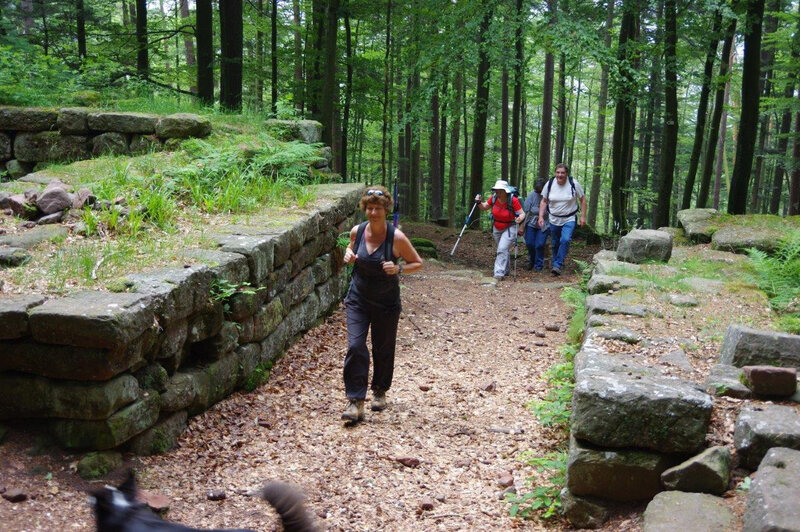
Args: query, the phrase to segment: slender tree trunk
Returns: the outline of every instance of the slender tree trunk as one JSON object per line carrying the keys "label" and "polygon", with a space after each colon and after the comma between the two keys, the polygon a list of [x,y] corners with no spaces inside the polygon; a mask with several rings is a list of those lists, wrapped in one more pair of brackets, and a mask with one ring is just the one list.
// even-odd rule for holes
{"label": "slender tree trunk", "polygon": [[[655,111],[656,98],[652,97],[655,93],[656,87],[659,83],[659,77],[657,69],[655,67],[651,69],[649,96],[647,99],[647,107],[645,113],[644,135],[639,167],[639,182],[640,190],[644,191],[649,189],[648,185],[650,174],[650,157],[653,134],[653,126]],[[648,224],[644,224],[648,217],[648,209],[649,203],[640,199],[638,211],[638,216],[641,221],[643,226],[653,226],[652,222]],[[654,66],[661,63],[657,61],[654,61]]]}
{"label": "slender tree trunk", "polygon": [[137,48],[137,73],[141,79],[146,79],[149,77],[148,37],[147,34],[147,4],[146,0],[136,0],[136,26]]}
{"label": "slender tree trunk", "polygon": [[384,78],[382,110],[382,133],[381,156],[381,171],[382,183],[386,183],[387,169],[386,159],[387,145],[391,142],[387,136],[391,104],[389,100],[391,79],[390,76],[391,24],[392,0],[387,0],[385,34]]}
{"label": "slender tree trunk", "polygon": [[[414,123],[412,129],[412,134],[413,142],[411,143],[410,164],[409,197],[409,217],[415,221],[421,219],[419,211],[420,203],[421,163],[421,133],[419,123]],[[415,69],[412,78],[412,89],[411,94],[418,95],[420,86],[420,75],[415,63],[414,67]]]}
{"label": "slender tree trunk", "polygon": [[76,33],[78,49],[78,56],[81,60],[85,60],[87,55],[86,40],[85,15],[84,1],[82,0],[76,0]]}
{"label": "slender tree trunk", "polygon": [[723,46],[718,78],[726,81],[717,86],[714,107],[705,156],[701,169],[700,189],[696,201],[696,208],[705,208],[707,204],[712,170],[714,166],[714,155],[717,148],[717,139],[720,134],[724,139],[724,132],[720,132],[725,100],[725,85],[728,75],[733,41],[735,34],[736,19],[731,19],[728,25]]}
{"label": "slender tree trunk", "polygon": [[213,46],[212,13],[212,0],[196,0],[196,27],[197,53],[197,91],[201,102],[206,105],[211,105],[214,101]]}
{"label": "slender tree trunk", "polygon": [[439,96],[438,88],[435,88],[431,100],[431,132],[429,138],[429,172],[431,184],[431,202],[430,200],[431,211],[430,215],[432,221],[437,222],[442,216],[443,184],[441,169],[440,135]]}
{"label": "slender tree trunk", "polygon": [[742,76],[742,105],[736,151],[737,155],[731,180],[727,210],[729,214],[744,214],[746,210],[748,188],[752,167],[758,122],[759,102],[759,81],[762,20],[764,11],[764,0],[747,0],[747,27],[744,40],[744,52]]}
{"label": "slender tree trunk", "polygon": [[[448,105],[447,106],[448,100],[446,97],[441,103],[440,114],[440,132],[439,157],[440,161],[439,168],[439,173],[442,191],[442,195],[444,195],[446,157],[445,156],[446,152],[447,128],[448,125],[447,120],[449,112]],[[446,74],[445,77],[440,94],[444,95],[448,95],[448,77]]]}
{"label": "slender tree trunk", "polygon": [[[723,169],[727,172],[727,168],[725,156],[725,147],[727,132],[727,107],[729,102],[731,82],[729,77],[724,85],[723,98],[724,106],[721,118],[717,144],[714,188],[713,201],[712,205],[714,209],[719,209],[721,184]],[[733,50],[731,49],[729,55],[729,64],[733,65]]]}
{"label": "slender tree trunk", "polygon": [[[577,133],[580,99],[582,88],[581,71],[582,73],[582,65],[579,65],[578,70],[578,87],[575,96],[575,101],[573,117],[573,124],[572,133],[569,142],[569,155],[566,162],[571,168],[574,160],[574,151]],[[571,104],[569,108],[572,108]]]}
{"label": "slender tree trunk", "polygon": [[457,171],[460,127],[460,115],[459,111],[461,98],[463,93],[463,75],[460,67],[455,76],[453,90],[456,96],[454,117],[450,133],[449,165],[448,188],[447,212],[448,218],[448,227],[456,227],[456,195],[458,179]]}
{"label": "slender tree trunk", "polygon": [[242,69],[243,47],[243,35],[242,0],[226,0],[219,3],[220,15],[220,40],[221,56],[220,61],[221,65],[220,72],[220,106],[229,111],[240,111],[242,107]]}
{"label": "slender tree trunk", "polygon": [[[542,179],[547,179],[551,174],[551,147],[554,77],[554,56],[548,49],[545,54],[544,76],[542,89],[543,95],[539,133],[539,160],[537,176]],[[557,20],[557,11],[558,5],[557,0],[547,0],[548,12],[549,19],[548,24],[555,27]]]}
{"label": "slender tree trunk", "polygon": [[[627,166],[631,156],[633,133],[630,129],[631,125],[630,120],[635,104],[635,95],[630,93],[630,89],[618,96],[615,108],[615,121],[612,152],[612,163],[611,204],[613,223],[613,230],[615,234],[620,234],[625,232],[627,228],[626,211],[626,196],[624,192],[626,185]],[[631,67],[633,53],[631,49],[636,31],[636,15],[638,8],[636,0],[625,0],[623,4],[623,12],[620,29],[619,39],[618,58],[620,65],[620,73],[625,85],[632,87],[633,83],[630,72],[625,69]]]}
{"label": "slender tree trunk", "polygon": [[347,2],[343,13],[344,17],[345,30],[346,58],[346,73],[345,96],[342,124],[341,149],[341,161],[342,159],[341,169],[343,181],[347,183],[348,177],[348,168],[347,164],[348,158],[348,134],[350,110],[351,105],[353,76],[352,37],[350,18],[349,2]]}
{"label": "slender tree trunk", "polygon": [[32,34],[34,24],[33,13],[33,0],[20,0],[20,10],[22,14],[22,19],[23,23],[22,34],[27,36]]}
{"label": "slender tree trunk", "polygon": [[[264,21],[264,0],[257,0],[256,9],[257,20],[256,25],[257,30],[256,34],[255,51],[257,71],[255,78],[255,83],[254,96],[256,109],[262,109],[263,102],[264,74],[265,76],[264,61],[264,34],[262,30],[262,26]],[[273,115],[276,113],[273,109]]]}
{"label": "slender tree trunk", "polygon": [[788,215],[792,216],[796,215],[800,215],[800,112],[797,112],[795,116],[793,151],[793,168],[790,187]]}
{"label": "slender tree trunk", "polygon": [[488,110],[489,82],[490,69],[488,43],[488,32],[493,14],[493,8],[489,7],[485,9],[478,36],[478,61],[477,82],[475,102],[475,119],[473,129],[470,189],[470,198],[480,193],[483,187],[483,166],[485,150],[486,132]]}
{"label": "slender tree trunk", "polygon": [[302,51],[303,47],[301,31],[302,25],[300,14],[300,0],[292,0],[293,18],[294,67],[294,71],[293,78],[294,82],[293,93],[295,104],[295,108],[301,116],[304,110],[303,67],[303,56]]}
{"label": "slender tree trunk", "polygon": [[338,99],[338,91],[336,82],[337,50],[337,39],[339,0],[328,0],[325,15],[325,35],[324,58],[324,68],[321,103],[322,125],[323,123],[322,143],[333,146],[336,123],[336,103]]}
{"label": "slender tree trunk", "polygon": [[[764,173],[764,156],[770,129],[770,115],[760,116],[759,125],[759,138],[755,156],[753,175],[753,184],[750,205],[750,213],[758,212],[759,197],[763,195],[765,206],[767,196],[766,187],[762,187],[762,177]],[[769,98],[772,93],[774,50],[769,47],[762,47],[760,55],[760,90],[761,98]],[[771,0],[766,8],[764,24],[764,37],[776,32],[778,25],[778,19],[771,13],[781,10],[781,0]],[[767,209],[761,209],[761,213],[765,213]]]}
{"label": "slender tree trunk", "polygon": [[[123,26],[127,27],[127,26],[131,25],[130,11],[126,0],[122,0],[122,14]],[[23,3],[21,1],[21,6]]]}
{"label": "slender tree trunk", "polygon": [[511,138],[511,158],[510,173],[514,182],[521,182],[520,162],[520,119],[521,109],[522,87],[524,76],[524,55],[523,24],[525,20],[525,15],[523,12],[523,0],[516,0],[515,19],[515,58],[513,76],[514,81]]}
{"label": "slender tree trunk", "polygon": [[566,137],[566,120],[567,109],[565,80],[566,76],[566,58],[564,53],[561,53],[559,58],[558,79],[557,121],[556,143],[554,157],[556,163],[560,163],[565,162],[564,158]]}
{"label": "slender tree trunk", "polygon": [[[195,46],[191,35],[184,30],[183,38],[186,64],[190,69],[196,66]],[[188,0],[180,0],[180,6],[179,6],[182,25],[187,25],[190,14]],[[190,90],[194,95],[198,92],[196,83],[190,86]]]}
{"label": "slender tree trunk", "polygon": [[687,173],[681,209],[686,209],[690,207],[698,167],[705,133],[708,103],[712,80],[713,70],[713,65],[717,50],[722,21],[722,14],[719,10],[715,13],[711,36],[709,40],[704,68],[703,79],[697,113],[694,141]]}
{"label": "slender tree trunk", "polygon": [[509,145],[509,93],[508,86],[509,82],[508,69],[504,66],[502,70],[501,85],[501,173],[500,171],[501,178],[507,180],[510,184],[513,180],[509,172],[509,159],[508,155]]}
{"label": "slender tree trunk", "polygon": [[664,49],[665,69],[665,107],[659,193],[654,228],[670,226],[672,188],[677,150],[678,130],[677,70],[677,11],[676,0],[665,0],[664,4],[665,12],[665,45]]}
{"label": "slender tree trunk", "polygon": [[[587,218],[590,227],[596,227],[600,187],[602,178],[602,161],[605,137],[606,108],[608,95],[608,66],[604,62],[601,67],[601,84],[597,102],[598,112],[592,171],[592,175]],[[611,27],[613,23],[614,0],[608,0],[606,23],[603,28],[605,49],[610,49],[611,43]]]}
{"label": "slender tree trunk", "polygon": [[[792,123],[792,114],[790,109],[786,109],[783,113],[777,145],[777,149],[778,159],[774,171],[772,187],[770,198],[769,213],[777,215],[779,211],[780,202],[783,186],[783,179],[786,172],[786,163],[788,144]],[[790,101],[794,93],[794,78],[791,83],[787,83],[784,93],[784,98]]]}
{"label": "slender tree trunk", "polygon": [[271,38],[271,106],[273,115],[277,115],[278,87],[278,62],[277,43],[278,39],[277,35],[278,5],[277,0],[272,0]]}
{"label": "slender tree trunk", "polygon": [[308,71],[306,78],[306,84],[307,96],[306,100],[308,109],[313,119],[323,122],[321,107],[323,88],[323,59],[325,46],[326,18],[327,3],[322,0],[312,0],[312,11],[310,32],[313,36],[311,43],[307,42],[305,58]]}

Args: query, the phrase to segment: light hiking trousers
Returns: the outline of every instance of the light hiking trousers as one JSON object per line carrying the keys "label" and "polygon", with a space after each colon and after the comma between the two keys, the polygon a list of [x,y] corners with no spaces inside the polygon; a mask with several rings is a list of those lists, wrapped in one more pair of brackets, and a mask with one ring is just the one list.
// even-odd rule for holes
{"label": "light hiking trousers", "polygon": [[493,274],[495,278],[505,277],[510,271],[511,262],[510,257],[511,249],[517,239],[517,231],[516,224],[511,224],[508,228],[500,230],[493,226],[493,236],[497,246],[497,251]]}

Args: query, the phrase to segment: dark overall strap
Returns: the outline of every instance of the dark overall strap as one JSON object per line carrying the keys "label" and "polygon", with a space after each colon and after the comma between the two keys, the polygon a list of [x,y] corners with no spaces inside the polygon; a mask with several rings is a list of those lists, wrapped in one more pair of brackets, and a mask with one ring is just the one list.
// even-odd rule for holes
{"label": "dark overall strap", "polygon": [[[393,261],[393,242],[395,229],[392,224],[387,222],[387,234],[385,239],[384,260],[387,261]],[[358,249],[362,238],[368,223],[366,221],[359,224],[354,245],[354,253],[358,254]]]}

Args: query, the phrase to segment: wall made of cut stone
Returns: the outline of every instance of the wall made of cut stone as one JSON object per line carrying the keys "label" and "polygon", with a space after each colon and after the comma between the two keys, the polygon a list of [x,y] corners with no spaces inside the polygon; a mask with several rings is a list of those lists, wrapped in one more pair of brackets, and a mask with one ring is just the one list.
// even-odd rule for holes
{"label": "wall made of cut stone", "polygon": [[[120,293],[88,291],[55,298],[33,295],[0,298],[0,420],[41,419],[63,448],[81,450],[124,448],[143,454],[165,451],[186,426],[187,417],[197,414],[245,385],[260,365],[273,361],[300,335],[336,308],[347,289],[348,278],[336,240],[339,233],[349,230],[361,217],[357,206],[363,186],[355,183],[316,186],[316,201],[290,220],[277,220],[267,228],[229,226],[210,236],[217,247],[193,251],[194,260],[184,266],[128,275],[124,281],[129,290]],[[220,283],[242,287],[223,301],[217,295]]]}

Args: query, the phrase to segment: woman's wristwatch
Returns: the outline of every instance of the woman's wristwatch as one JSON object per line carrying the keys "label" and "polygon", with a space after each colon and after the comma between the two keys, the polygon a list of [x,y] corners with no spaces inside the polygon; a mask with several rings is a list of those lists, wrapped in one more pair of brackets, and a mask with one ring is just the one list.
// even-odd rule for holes
{"label": "woman's wristwatch", "polygon": [[397,275],[398,275],[402,274],[403,270],[403,268],[402,264],[398,264],[398,270]]}

